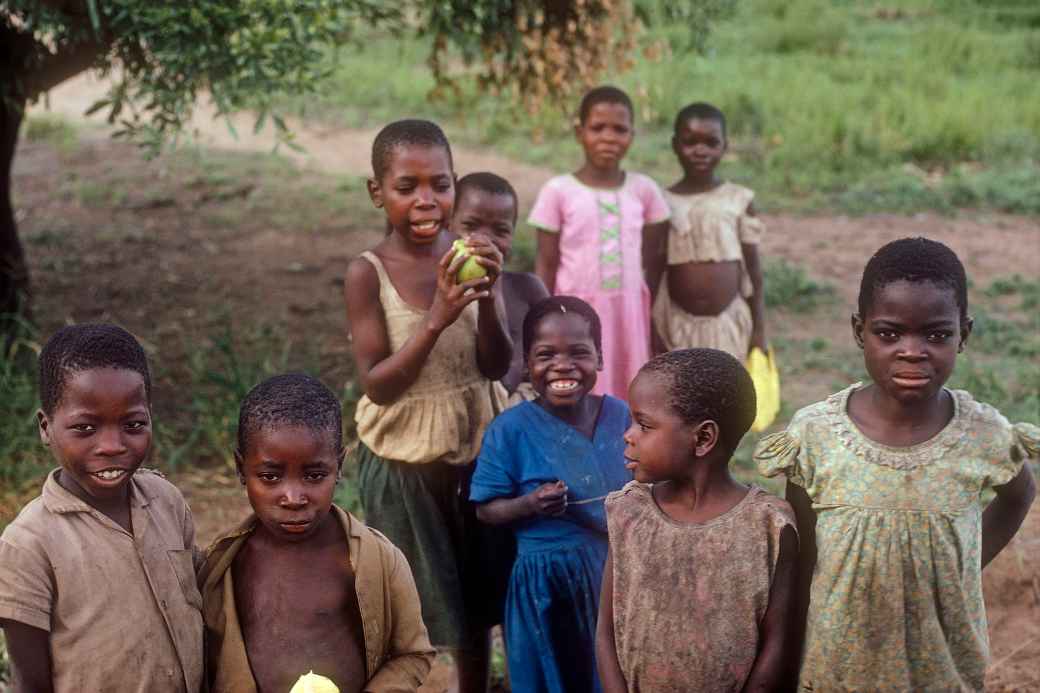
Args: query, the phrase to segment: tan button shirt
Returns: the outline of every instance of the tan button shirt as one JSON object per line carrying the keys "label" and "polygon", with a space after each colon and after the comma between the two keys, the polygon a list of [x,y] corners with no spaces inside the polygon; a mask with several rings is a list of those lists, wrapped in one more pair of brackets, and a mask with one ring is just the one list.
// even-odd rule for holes
{"label": "tan button shirt", "polygon": [[55,693],[111,692],[198,692],[202,679],[203,636],[201,597],[194,580],[194,529],[191,514],[179,490],[156,473],[141,469],[129,481],[133,535],[58,484],[56,470],[48,476],[41,496],[30,502],[0,536],[0,619],[14,620],[49,632]]}
{"label": "tan button shirt", "polygon": [[[355,574],[355,586],[363,627],[367,680],[362,690],[366,693],[400,693],[417,690],[430,670],[435,654],[422,619],[418,593],[406,558],[385,536],[369,528],[356,518],[335,505],[331,508],[347,533],[349,559]],[[231,569],[233,560],[256,526],[257,516],[251,515],[240,526],[217,539],[206,551],[206,558],[198,577],[205,599],[207,677],[211,693],[257,693],[237,615]]]}

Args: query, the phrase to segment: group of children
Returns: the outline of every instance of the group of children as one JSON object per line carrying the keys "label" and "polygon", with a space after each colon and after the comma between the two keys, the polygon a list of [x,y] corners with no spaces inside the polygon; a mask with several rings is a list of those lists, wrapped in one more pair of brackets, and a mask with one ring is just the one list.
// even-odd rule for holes
{"label": "group of children", "polygon": [[[345,456],[339,404],[330,390],[309,375],[281,375],[257,385],[241,404],[235,461],[254,513],[201,553],[196,548],[190,510],[174,486],[143,468],[151,444],[151,382],[143,351],[131,335],[113,325],[72,325],[56,332],[40,354],[40,435],[60,466],[0,538],[0,614],[19,691],[286,691],[310,669],[332,679],[342,691],[416,691],[438,650],[454,654],[460,691],[486,691],[490,626],[503,623],[512,690],[538,692],[850,690],[982,690],[988,647],[980,571],[1016,533],[1036,492],[1026,459],[1040,454],[1040,427],[1010,423],[994,409],[944,385],[971,331],[964,268],[947,246],[923,239],[898,240],[879,249],[864,270],[853,330],[871,377],[797,413],[786,430],[763,438],[755,454],[762,474],[787,478],[786,501],[733,479],[727,463],[756,415],[755,390],[742,362],[751,346],[765,346],[758,244],[762,229],[747,189],[717,179],[714,171],[726,148],[725,120],[715,108],[698,103],[679,113],[673,143],[684,177],[667,192],[619,165],[633,137],[632,107],[623,91],[595,89],[583,100],[575,133],[586,154],[580,170],[546,183],[530,216],[538,231],[537,276],[503,271],[517,219],[517,196],[507,181],[487,172],[456,179],[448,139],[428,120],[397,121],[374,139],[369,194],[386,215],[389,234],[348,266],[345,291],[357,372],[365,393],[357,407],[359,485],[365,523],[331,503]],[[464,255],[475,257],[487,276],[458,282]]]}

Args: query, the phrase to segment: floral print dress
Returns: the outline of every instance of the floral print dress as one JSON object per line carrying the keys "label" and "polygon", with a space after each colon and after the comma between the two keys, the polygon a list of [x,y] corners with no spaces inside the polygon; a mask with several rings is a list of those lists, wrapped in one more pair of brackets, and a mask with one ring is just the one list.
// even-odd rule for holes
{"label": "floral print dress", "polygon": [[786,431],[763,438],[754,456],[762,475],[786,475],[788,482],[805,488],[816,514],[817,561],[813,575],[800,689],[807,691],[982,691],[989,647],[981,583],[981,523],[983,490],[1010,482],[1028,458],[1040,452],[1040,428],[1030,424],[1011,425],[999,412],[963,391],[950,391],[954,402],[954,417],[940,433],[920,445],[896,449],[874,442],[861,433],[847,414],[848,398],[861,384],[857,383],[825,400],[798,411]]}

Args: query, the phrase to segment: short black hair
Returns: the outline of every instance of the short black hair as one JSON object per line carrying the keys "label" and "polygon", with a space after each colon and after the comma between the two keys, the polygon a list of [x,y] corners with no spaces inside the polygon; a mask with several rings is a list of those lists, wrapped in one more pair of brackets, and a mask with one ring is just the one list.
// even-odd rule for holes
{"label": "short black hair", "polygon": [[945,244],[921,237],[893,241],[881,247],[868,261],[862,276],[858,299],[859,316],[864,319],[873,305],[877,292],[887,285],[900,280],[911,282],[932,282],[940,286],[947,287],[953,291],[962,322],[966,320],[968,312],[967,283],[965,268],[955,253]]}
{"label": "short black hair", "polygon": [[50,337],[42,349],[39,359],[39,385],[42,409],[47,416],[51,416],[61,401],[68,376],[77,372],[99,368],[123,369],[137,372],[143,379],[149,404],[151,400],[151,381],[146,355],[140,344],[128,331],[114,324],[96,323],[86,323],[62,327]]}
{"label": "short black hair", "polygon": [[677,349],[657,356],[644,365],[640,371],[660,378],[667,388],[669,406],[685,424],[695,425],[706,420],[714,420],[720,427],[720,442],[726,446],[727,454],[731,454],[753,423],[757,412],[757,400],[753,382],[744,365],[729,353],[711,348]]}
{"label": "short black hair", "polygon": [[456,202],[461,201],[465,192],[470,189],[480,191],[492,195],[506,195],[512,198],[514,206],[514,222],[517,215],[518,197],[514,188],[506,179],[491,172],[476,172],[465,175],[456,182]]}
{"label": "short black hair", "polygon": [[542,320],[551,315],[562,314],[575,314],[581,316],[587,321],[593,342],[598,355],[602,358],[602,331],[600,319],[594,308],[582,299],[576,297],[563,295],[549,297],[540,301],[530,308],[525,316],[522,327],[523,350],[524,356],[528,354],[535,338],[536,329]]}
{"label": "short black hair", "polygon": [[719,123],[722,131],[723,137],[727,137],[727,129],[726,118],[722,111],[713,105],[705,102],[696,102],[687,105],[680,110],[676,116],[674,124],[674,131],[677,133],[684,123],[692,119],[715,121]]}
{"label": "short black hair", "polygon": [[330,389],[314,377],[301,373],[289,373],[272,377],[253,387],[243,400],[240,409],[237,436],[238,454],[246,455],[251,436],[261,430],[269,430],[277,426],[304,426],[319,435],[332,434],[337,455],[343,450],[342,416],[340,402]]}
{"label": "short black hair", "polygon": [[453,166],[453,161],[451,149],[448,139],[440,127],[431,121],[420,119],[405,119],[393,122],[385,126],[376,136],[372,144],[371,162],[374,175],[377,180],[381,179],[385,173],[391,156],[396,148],[402,146],[443,147],[448,154],[449,164]]}
{"label": "short black hair", "polygon": [[585,123],[592,108],[600,103],[617,104],[625,106],[634,121],[634,106],[629,96],[622,90],[613,86],[606,85],[594,88],[585,94],[580,102],[579,113],[579,121],[581,125]]}

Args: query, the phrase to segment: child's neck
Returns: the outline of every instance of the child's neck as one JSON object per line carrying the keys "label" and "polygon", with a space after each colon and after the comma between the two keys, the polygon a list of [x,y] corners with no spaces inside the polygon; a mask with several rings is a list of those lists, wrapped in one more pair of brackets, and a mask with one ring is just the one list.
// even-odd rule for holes
{"label": "child's neck", "polygon": [[602,396],[587,394],[580,401],[569,407],[554,407],[548,404],[545,397],[540,397],[535,401],[548,412],[576,429],[590,439],[594,437],[595,427],[603,400]]}
{"label": "child's neck", "polygon": [[610,189],[619,187],[625,182],[625,172],[618,166],[604,169],[592,165],[590,162],[586,161],[582,167],[574,174],[577,179],[588,187]]}
{"label": "child's neck", "polygon": [[699,175],[694,173],[686,172],[683,177],[668,190],[677,194],[693,194],[707,192],[716,188],[723,183],[717,176],[713,168],[711,172],[705,175]]}
{"label": "child's neck", "polygon": [[875,383],[852,393],[847,406],[847,413],[855,425],[871,440],[892,447],[908,447],[928,441],[945,428],[954,415],[954,400],[944,388],[940,388],[934,396],[924,401],[902,402],[889,396]]}
{"label": "child's neck", "polygon": [[733,479],[726,461],[713,461],[703,460],[692,464],[687,475],[653,485],[654,497],[662,511],[671,518],[679,522],[704,523],[712,520],[735,507],[748,494],[749,488]]}

